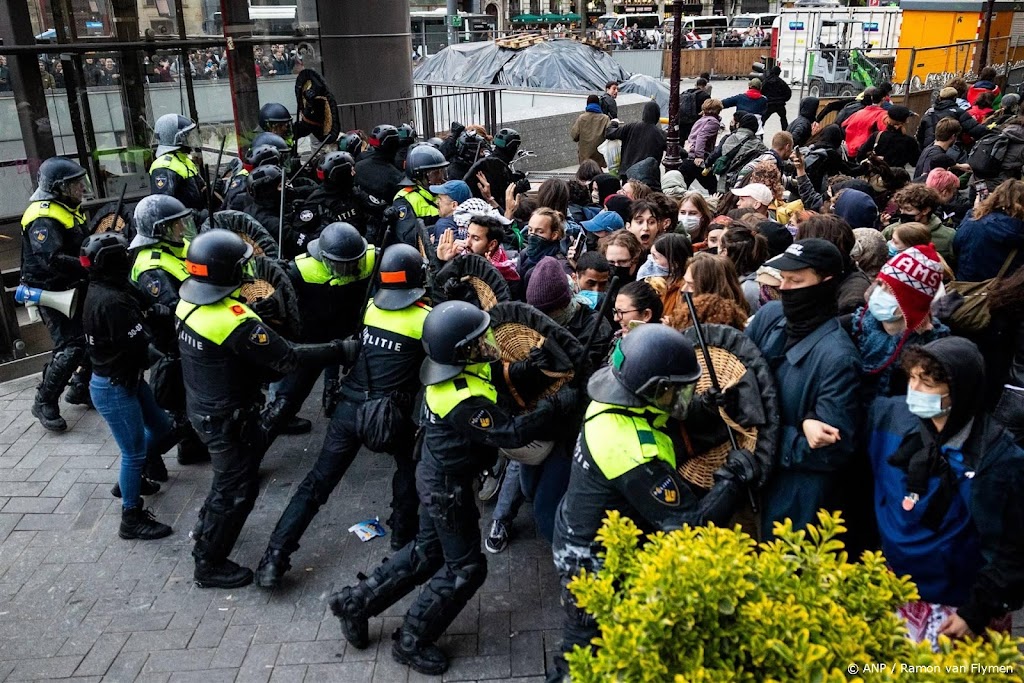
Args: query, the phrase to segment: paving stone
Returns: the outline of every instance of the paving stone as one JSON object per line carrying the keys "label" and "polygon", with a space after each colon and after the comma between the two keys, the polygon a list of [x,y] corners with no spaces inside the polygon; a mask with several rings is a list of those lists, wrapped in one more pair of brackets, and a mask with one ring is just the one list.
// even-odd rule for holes
{"label": "paving stone", "polygon": [[315,641],[320,627],[320,621],[301,621],[285,624],[262,624],[257,627],[253,643],[279,643],[309,641]]}
{"label": "paving stone", "polygon": [[516,677],[520,676],[543,675],[545,671],[544,662],[544,640],[542,632],[536,631],[525,631],[523,632],[513,632],[510,639],[510,649],[511,675]]}
{"label": "paving stone", "polygon": [[106,674],[111,665],[117,657],[129,637],[129,633],[106,633],[99,637],[75,672],[77,676],[96,675],[102,675]]}
{"label": "paving stone", "polygon": [[508,656],[481,656],[465,658],[453,658],[450,663],[450,667],[443,677],[443,681],[474,681],[489,678],[508,678],[510,674],[510,664]]}
{"label": "paving stone", "polygon": [[[133,633],[123,648],[125,652],[140,651],[173,650],[185,649],[194,632],[190,629],[166,629],[154,631],[137,631]],[[170,672],[175,669],[162,669]]]}
{"label": "paving stone", "polygon": [[373,662],[347,662],[343,663],[310,665],[307,669],[306,680],[318,683],[322,682],[327,683],[371,683],[374,669]]}
{"label": "paving stone", "polygon": [[258,643],[250,646],[238,672],[238,680],[250,683],[263,683],[270,680],[280,648],[280,644],[274,643]]}
{"label": "paving stone", "polygon": [[234,668],[222,668],[218,669],[202,670],[187,672],[176,672],[171,675],[169,679],[171,683],[231,683],[236,680],[238,674],[238,670]]}
{"label": "paving stone", "polygon": [[297,665],[295,666],[279,666],[274,668],[270,680],[271,683],[294,683],[297,681],[303,681],[306,675],[307,669],[306,665]]}
{"label": "paving stone", "polygon": [[210,647],[205,649],[183,649],[165,650],[151,653],[143,668],[145,672],[165,672],[196,671],[210,669],[209,664],[216,651]]}
{"label": "paving stone", "polygon": [[7,680],[12,681],[64,678],[70,677],[83,658],[77,655],[73,656],[51,657],[39,659],[22,660],[18,662]]}

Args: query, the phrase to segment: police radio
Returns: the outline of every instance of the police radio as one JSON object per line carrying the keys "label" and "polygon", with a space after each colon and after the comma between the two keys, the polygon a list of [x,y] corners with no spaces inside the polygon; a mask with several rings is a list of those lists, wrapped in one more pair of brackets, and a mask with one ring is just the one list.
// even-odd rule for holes
{"label": "police radio", "polygon": [[30,321],[37,322],[42,320],[37,307],[43,306],[55,309],[70,318],[75,316],[79,302],[79,291],[75,289],[63,291],[50,291],[19,284],[14,295],[16,301],[25,305]]}

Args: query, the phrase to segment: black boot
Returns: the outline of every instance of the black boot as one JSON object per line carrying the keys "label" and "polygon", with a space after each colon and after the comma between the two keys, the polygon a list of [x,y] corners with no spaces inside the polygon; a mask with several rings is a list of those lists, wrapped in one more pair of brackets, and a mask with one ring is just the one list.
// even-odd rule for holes
{"label": "black boot", "polygon": [[285,435],[297,435],[306,434],[311,431],[312,425],[310,420],[296,416],[292,418],[280,428],[280,434]]}
{"label": "black boot", "polygon": [[362,606],[362,601],[354,598],[354,588],[346,587],[339,592],[333,594],[328,602],[332,612],[339,620],[344,637],[354,647],[361,650],[367,648],[369,643],[368,618]]}
{"label": "black boot", "polygon": [[45,429],[55,432],[64,432],[67,428],[67,424],[64,418],[60,415],[59,406],[55,403],[48,403],[42,402],[37,393],[37,396],[31,410],[33,416],[37,418]]}
{"label": "black boot", "polygon": [[275,589],[280,585],[282,577],[291,567],[288,556],[283,550],[273,550],[268,548],[260,561],[255,574],[255,582],[260,588]]}
{"label": "black boot", "polygon": [[120,538],[128,540],[132,539],[145,540],[159,539],[171,535],[172,530],[170,526],[157,522],[150,511],[140,508],[122,509],[122,516],[119,531]]}
{"label": "black boot", "polygon": [[[145,496],[152,495],[160,491],[161,487],[158,483],[143,476],[141,480],[141,486],[140,493]],[[121,490],[119,486],[119,482],[116,482],[111,489],[111,495],[116,498],[121,498]]]}
{"label": "black boot", "polygon": [[75,405],[83,405],[89,408],[94,408],[89,388],[87,384],[79,382],[73,381],[64,395],[65,400],[70,404]]}
{"label": "black boot", "polygon": [[239,588],[249,585],[253,580],[253,572],[247,568],[242,567],[227,558],[218,562],[210,562],[196,559],[194,574],[194,581],[199,588]]}
{"label": "black boot", "polygon": [[169,478],[169,473],[163,460],[162,456],[153,452],[148,452],[142,471],[143,478],[151,480],[155,482],[166,482]]}
{"label": "black boot", "polygon": [[414,670],[425,675],[441,675],[448,669],[449,663],[447,657],[435,643],[420,643],[415,635],[410,632],[400,628],[395,631],[392,636],[394,643],[392,651],[394,659],[401,664],[407,665]]}

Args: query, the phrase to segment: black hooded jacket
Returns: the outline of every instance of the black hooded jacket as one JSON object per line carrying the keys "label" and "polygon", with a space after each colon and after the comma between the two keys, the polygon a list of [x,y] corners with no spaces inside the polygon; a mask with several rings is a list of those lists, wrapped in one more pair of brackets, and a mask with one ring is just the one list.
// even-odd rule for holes
{"label": "black hooded jacket", "polygon": [[606,132],[606,139],[622,140],[622,149],[619,167],[626,170],[636,163],[649,157],[653,157],[660,163],[667,147],[666,136],[659,123],[660,115],[660,108],[656,101],[650,101],[644,105],[641,122],[630,123],[623,126],[614,126]]}
{"label": "black hooded jacket", "polygon": [[917,140],[922,150],[935,142],[935,127],[940,120],[948,117],[955,118],[961,125],[963,133],[977,140],[991,132],[987,127],[979,123],[966,111],[960,108],[956,101],[952,99],[939,99],[922,117],[916,134]]}
{"label": "black hooded jacket", "polygon": [[818,98],[814,97],[806,97],[801,100],[799,107],[799,116],[791,122],[787,130],[794,138],[794,145],[798,147],[805,145],[812,135],[812,128],[820,102]]}

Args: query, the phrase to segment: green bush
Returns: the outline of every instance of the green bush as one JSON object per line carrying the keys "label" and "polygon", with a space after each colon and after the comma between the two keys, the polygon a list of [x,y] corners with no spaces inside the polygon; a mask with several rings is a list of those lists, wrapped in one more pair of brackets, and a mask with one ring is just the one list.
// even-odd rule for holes
{"label": "green bush", "polygon": [[641,532],[631,520],[611,511],[598,537],[605,547],[603,568],[597,573],[580,575],[569,585],[580,606],[595,616],[600,628],[597,653],[578,648],[568,655],[574,683],[617,681],[695,682],[762,681],[834,682],[852,680],[1020,681],[1024,675],[1024,662],[1014,638],[990,632],[990,639],[952,642],[942,637],[940,652],[933,653],[928,643],[912,644],[895,609],[919,595],[908,577],[897,577],[887,568],[881,552],[866,552],[858,563],[850,563],[837,536],[846,530],[838,513],[819,512],[819,525],[795,532],[789,522],[775,525],[776,540],[758,545],[744,532],[707,526],[651,535],[641,547]]}

